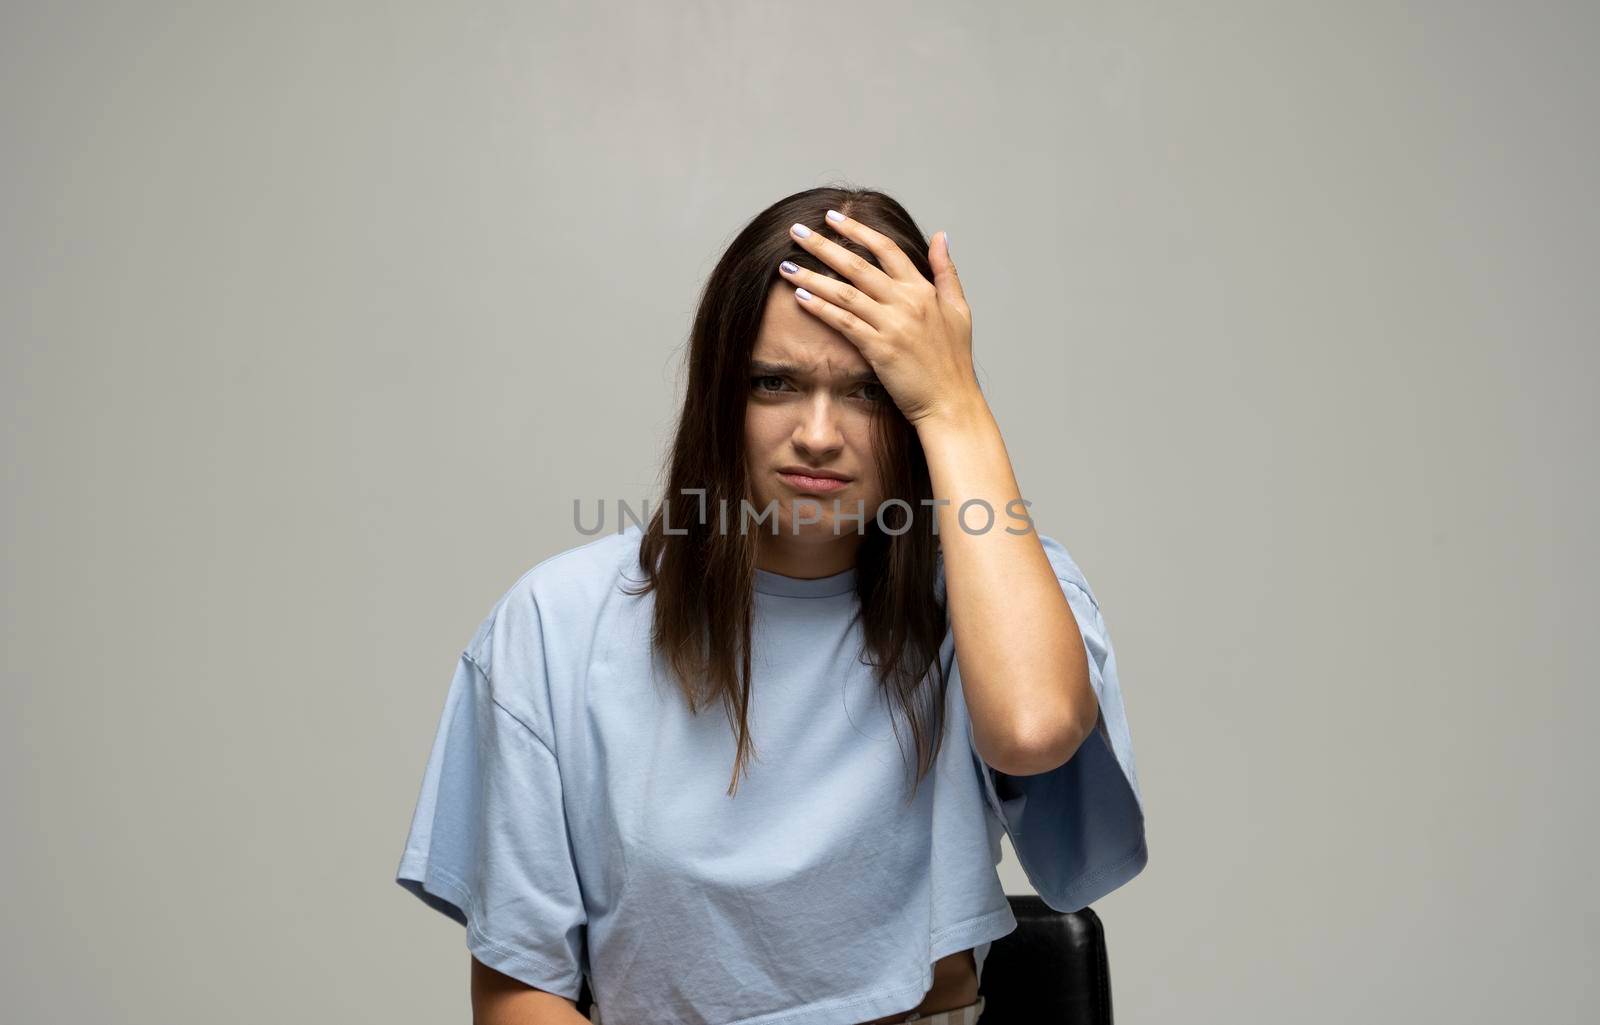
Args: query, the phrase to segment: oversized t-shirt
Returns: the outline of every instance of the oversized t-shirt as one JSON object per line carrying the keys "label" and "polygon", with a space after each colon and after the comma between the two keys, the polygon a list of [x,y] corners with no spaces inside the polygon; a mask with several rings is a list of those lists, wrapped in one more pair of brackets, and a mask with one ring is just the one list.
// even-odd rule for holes
{"label": "oversized t-shirt", "polygon": [[807,580],[758,569],[752,639],[751,737],[756,757],[730,797],[736,737],[719,702],[693,715],[649,639],[654,592],[638,596],[640,527],[634,525],[550,557],[529,570],[497,601],[462,653],[449,687],[397,874],[397,882],[466,928],[466,944],[477,961],[532,986],[576,1000],[585,975],[606,1025],[851,1025],[914,1008],[931,987],[935,960],[972,947],[980,974],[990,943],[1017,927],[996,871],[1003,829],[1040,898],[1057,911],[1079,910],[1133,878],[1146,864],[1144,815],[1114,654],[1097,600],[1067,551],[1050,537],[1040,537],[1080,628],[1101,716],[1070,761],[1049,772],[1021,777],[995,772],[976,753],[949,630],[939,654],[948,674],[945,738],[933,768],[906,802],[909,775],[888,700],[863,657],[854,570]]}

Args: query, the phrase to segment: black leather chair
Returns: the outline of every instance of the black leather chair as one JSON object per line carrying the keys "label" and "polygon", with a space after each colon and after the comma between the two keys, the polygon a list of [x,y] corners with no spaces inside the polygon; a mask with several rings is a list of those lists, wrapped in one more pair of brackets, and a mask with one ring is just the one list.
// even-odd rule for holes
{"label": "black leather chair", "polygon": [[[1019,927],[994,942],[985,961],[980,990],[986,1001],[980,1025],[1109,1025],[1113,1022],[1108,958],[1102,923],[1091,907],[1073,912],[1056,912],[1035,895],[1007,895]],[[577,1011],[587,1017],[592,998],[586,979],[577,1003]]]}
{"label": "black leather chair", "polygon": [[1035,895],[1007,895],[1019,927],[994,943],[985,961],[979,990],[986,1002],[980,1025],[1111,1025],[1113,1018],[1108,958],[1102,923],[1091,907],[1072,912],[1056,912]]}

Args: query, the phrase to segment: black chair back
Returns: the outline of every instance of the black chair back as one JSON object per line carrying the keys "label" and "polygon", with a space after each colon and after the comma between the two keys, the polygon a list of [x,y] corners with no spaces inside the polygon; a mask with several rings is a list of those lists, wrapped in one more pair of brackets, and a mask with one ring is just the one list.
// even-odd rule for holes
{"label": "black chair back", "polygon": [[1108,956],[1102,923],[1091,907],[1071,912],[1056,912],[1035,895],[1007,895],[1019,927],[994,942],[985,960],[980,987],[986,1005],[979,1025],[1113,1025]]}

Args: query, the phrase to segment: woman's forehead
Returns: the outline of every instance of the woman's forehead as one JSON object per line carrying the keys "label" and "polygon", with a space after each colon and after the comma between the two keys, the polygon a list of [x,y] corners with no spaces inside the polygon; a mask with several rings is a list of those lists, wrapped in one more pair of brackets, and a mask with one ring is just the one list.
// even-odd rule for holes
{"label": "woman's forehead", "polygon": [[818,367],[830,362],[835,370],[845,373],[871,369],[855,345],[831,327],[803,309],[794,297],[792,287],[781,281],[776,284],[766,305],[751,358]]}
{"label": "woman's forehead", "polygon": [[812,379],[845,382],[877,379],[873,369],[853,344],[830,330],[828,335],[820,337],[813,333],[797,336],[765,331],[750,354],[752,372],[786,374]]}

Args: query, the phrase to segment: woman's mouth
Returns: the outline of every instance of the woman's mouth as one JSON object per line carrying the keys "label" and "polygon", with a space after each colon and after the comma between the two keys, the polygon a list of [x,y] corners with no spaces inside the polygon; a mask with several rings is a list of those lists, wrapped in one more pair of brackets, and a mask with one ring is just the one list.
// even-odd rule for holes
{"label": "woman's mouth", "polygon": [[791,487],[798,491],[818,493],[831,493],[845,488],[851,482],[834,478],[809,476],[804,474],[784,471],[779,471],[777,476]]}

